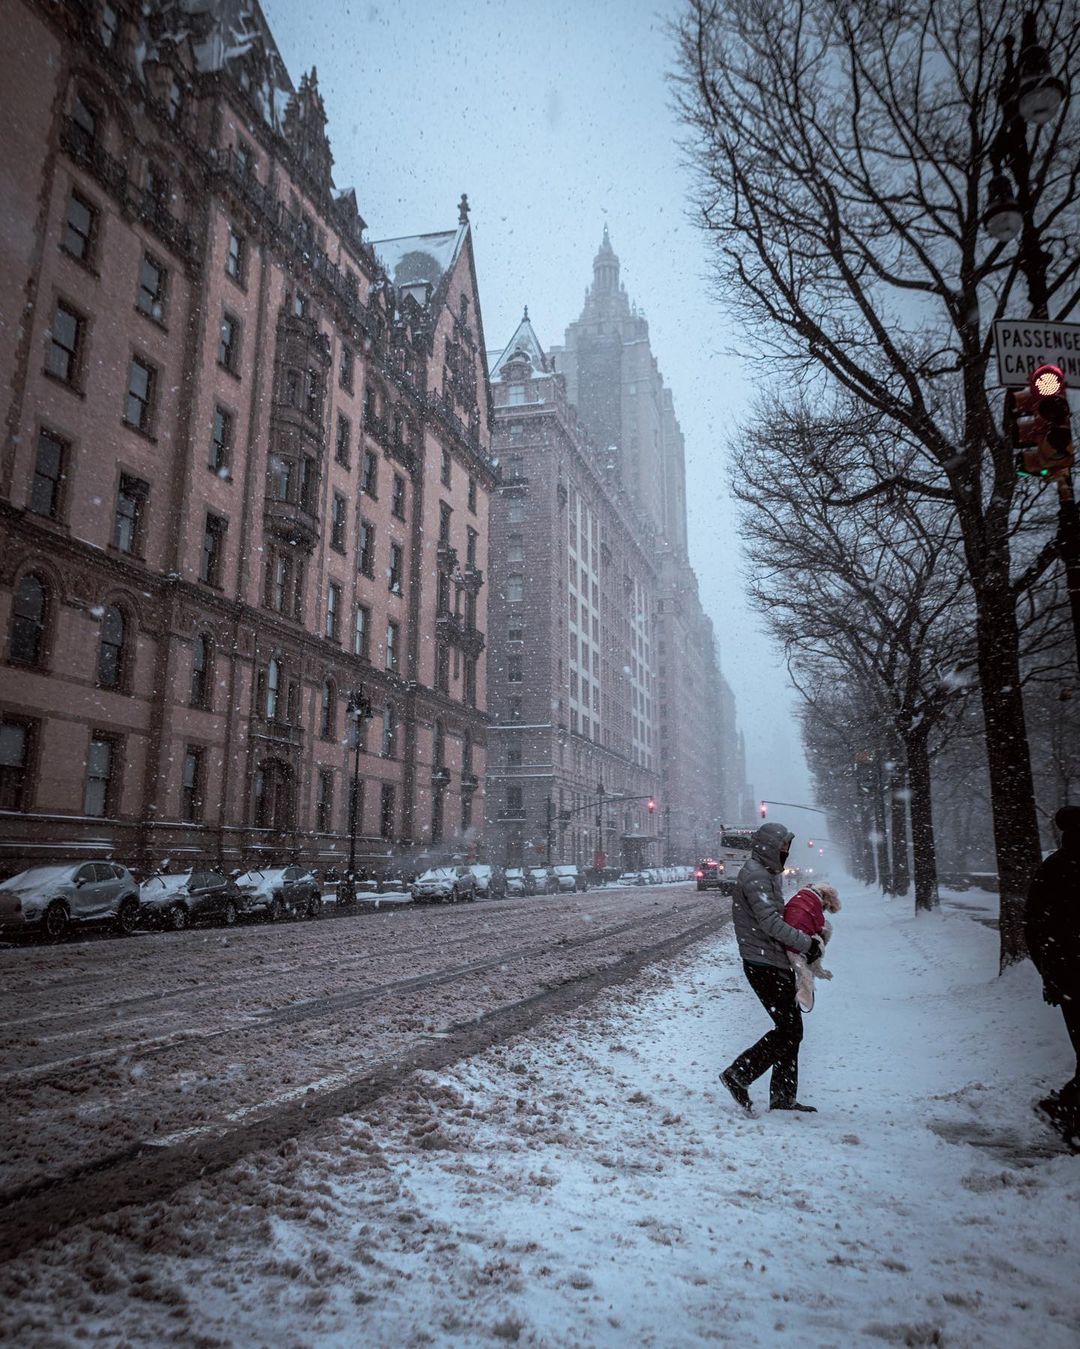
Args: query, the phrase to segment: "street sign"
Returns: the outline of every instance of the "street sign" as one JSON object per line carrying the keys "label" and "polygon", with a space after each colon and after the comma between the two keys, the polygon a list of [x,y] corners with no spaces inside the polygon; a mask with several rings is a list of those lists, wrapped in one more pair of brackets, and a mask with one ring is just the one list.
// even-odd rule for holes
{"label": "street sign", "polygon": [[1034,319],[1001,319],[994,322],[993,326],[1000,384],[1007,387],[1018,387],[1026,384],[1029,375],[1040,365],[1051,364],[1059,367],[1072,388],[1080,387],[1080,323],[1053,322]]}

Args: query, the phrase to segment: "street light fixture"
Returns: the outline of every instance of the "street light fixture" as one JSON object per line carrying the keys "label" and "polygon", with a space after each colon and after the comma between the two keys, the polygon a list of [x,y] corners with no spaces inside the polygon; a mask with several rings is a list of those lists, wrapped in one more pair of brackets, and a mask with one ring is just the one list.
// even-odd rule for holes
{"label": "street light fixture", "polygon": [[1019,113],[1025,121],[1038,126],[1053,120],[1067,92],[1064,82],[1052,74],[1046,49],[1036,42],[1035,13],[1029,11],[1023,20],[1022,42],[1017,75]]}
{"label": "street light fixture", "polygon": [[350,844],[349,861],[350,883],[355,883],[355,862],[358,806],[359,802],[359,766],[363,723],[373,717],[373,708],[364,688],[362,684],[350,692],[347,708],[347,715],[353,720],[353,768],[350,801]]}

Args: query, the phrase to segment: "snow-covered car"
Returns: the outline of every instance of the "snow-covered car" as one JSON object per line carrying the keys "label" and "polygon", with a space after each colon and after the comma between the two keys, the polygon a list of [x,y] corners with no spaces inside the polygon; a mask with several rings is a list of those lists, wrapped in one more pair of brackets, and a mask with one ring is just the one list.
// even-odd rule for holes
{"label": "snow-covered car", "polygon": [[470,870],[465,866],[452,867],[448,866],[429,869],[421,874],[413,883],[411,888],[414,899],[418,902],[434,902],[453,903],[476,900],[476,881]]}
{"label": "snow-covered car", "polygon": [[584,873],[576,864],[558,864],[553,869],[558,881],[560,892],[579,892],[588,890],[588,883]]}
{"label": "snow-covered car", "polygon": [[505,892],[507,897],[524,897],[536,894],[535,881],[531,874],[521,868],[507,868],[505,872]]}
{"label": "snow-covered car", "polygon": [[245,909],[245,899],[235,882],[219,871],[193,868],[191,871],[174,874],[156,873],[140,884],[140,917],[143,922],[177,931],[199,922],[216,921],[232,927]]}
{"label": "snow-covered car", "polygon": [[476,884],[476,893],[479,898],[500,898],[506,896],[506,885],[505,874],[502,868],[496,865],[484,864],[473,864],[469,868],[474,877]]}
{"label": "snow-covered car", "polygon": [[616,882],[617,886],[642,886],[646,883],[645,878],[643,873],[639,871],[627,871],[620,874]]}
{"label": "snow-covered car", "polygon": [[236,884],[242,894],[246,912],[261,914],[271,921],[278,921],[287,916],[315,918],[321,916],[322,900],[321,886],[310,871],[295,865],[280,868],[253,869],[236,877]]}
{"label": "snow-covered car", "polygon": [[84,862],[30,868],[0,883],[0,931],[12,935],[39,931],[51,940],[59,940],[72,924],[109,923],[122,933],[130,933],[138,923],[139,893],[134,877],[125,867],[109,861]]}
{"label": "snow-covered car", "polygon": [[535,888],[534,894],[558,894],[561,888],[559,880],[553,869],[546,866],[537,866],[529,869]]}

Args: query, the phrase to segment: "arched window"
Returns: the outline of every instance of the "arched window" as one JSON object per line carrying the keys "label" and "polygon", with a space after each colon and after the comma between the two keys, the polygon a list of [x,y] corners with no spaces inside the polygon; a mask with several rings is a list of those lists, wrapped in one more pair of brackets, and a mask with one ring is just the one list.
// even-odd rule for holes
{"label": "arched window", "polygon": [[211,648],[211,639],[205,634],[200,634],[196,637],[193,647],[192,669],[190,702],[193,707],[204,708],[209,705]]}
{"label": "arched window", "polygon": [[43,663],[46,625],[48,616],[49,596],[47,584],[40,576],[32,573],[23,577],[15,592],[9,654],[12,662],[29,666],[39,666]]}
{"label": "arched window", "polygon": [[123,611],[114,604],[105,608],[101,623],[97,676],[98,686],[105,688],[119,688],[123,682],[126,632],[127,625]]}
{"label": "arched window", "polygon": [[276,719],[279,711],[279,700],[282,683],[282,671],[281,662],[276,658],[272,658],[269,663],[267,671],[266,688],[266,717],[270,720]]}
{"label": "arched window", "polygon": [[333,681],[329,679],[324,682],[322,689],[322,695],[320,725],[320,732],[323,739],[332,740],[336,738],[336,689]]}

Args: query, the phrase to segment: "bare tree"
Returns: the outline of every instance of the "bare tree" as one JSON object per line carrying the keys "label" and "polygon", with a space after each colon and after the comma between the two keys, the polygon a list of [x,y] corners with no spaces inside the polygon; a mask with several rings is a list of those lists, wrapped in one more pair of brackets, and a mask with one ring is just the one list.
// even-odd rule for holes
{"label": "bare tree", "polygon": [[[987,391],[992,319],[1025,310],[1018,255],[987,240],[979,228],[998,125],[1006,37],[1020,28],[1022,9],[1012,0],[690,0],[677,34],[676,97],[698,179],[698,215],[712,242],[718,293],[749,325],[756,356],[771,355],[795,380],[841,387],[893,427],[899,454],[885,463],[866,463],[874,482],[833,498],[853,505],[861,496],[903,489],[951,504],[956,514],[974,601],[977,668],[985,731],[1000,893],[1002,965],[1023,956],[1022,915],[1027,881],[1039,858],[1039,838],[1022,692],[1012,533],[1016,488],[1011,449],[995,423]],[[1030,307],[1066,315],[1077,305],[1080,257],[1076,188],[1080,165],[1077,117],[1069,111],[1038,134],[1028,187],[1039,214],[1029,227],[1043,250]],[[1040,8],[1040,34],[1063,67],[1075,67],[1080,38],[1073,0],[1051,0]],[[1052,537],[1037,557],[1022,560],[1029,578],[1059,564]]]}
{"label": "bare tree", "polygon": [[[934,735],[942,743],[950,714],[967,692],[967,680],[956,675],[974,663],[968,586],[954,514],[943,504],[906,492],[871,496],[843,510],[833,507],[830,476],[819,471],[819,427],[806,413],[780,408],[770,415],[766,411],[739,441],[732,492],[744,504],[743,525],[751,567],[751,593],[796,665],[820,686],[830,671],[858,688],[877,726],[878,762],[884,757],[906,766],[906,790],[894,791],[893,870],[907,846],[902,824],[909,797],[917,911],[937,904],[930,762]],[[838,413],[820,432],[828,441],[842,421]]]}

